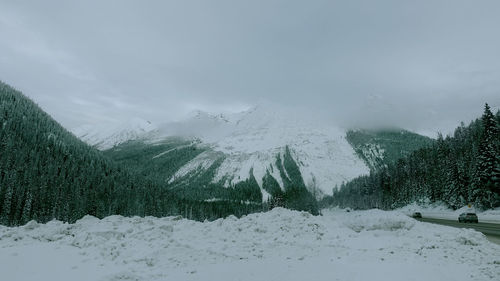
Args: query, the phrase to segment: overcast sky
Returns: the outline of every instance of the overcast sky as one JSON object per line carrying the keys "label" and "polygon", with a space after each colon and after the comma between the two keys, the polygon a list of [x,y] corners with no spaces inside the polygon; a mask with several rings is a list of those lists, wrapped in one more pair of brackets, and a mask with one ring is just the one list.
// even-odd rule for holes
{"label": "overcast sky", "polygon": [[141,117],[158,123],[178,119],[194,109],[229,112],[240,111],[263,100],[286,105],[308,107],[312,111],[330,111],[332,120],[346,126],[366,126],[377,125],[398,126],[433,135],[436,131],[449,132],[462,121],[468,122],[481,114],[485,101],[495,108],[500,107],[500,1],[351,1],[234,1],[188,1],[12,1],[0,0],[0,80],[19,88],[67,128],[92,123],[110,123],[134,117]]}

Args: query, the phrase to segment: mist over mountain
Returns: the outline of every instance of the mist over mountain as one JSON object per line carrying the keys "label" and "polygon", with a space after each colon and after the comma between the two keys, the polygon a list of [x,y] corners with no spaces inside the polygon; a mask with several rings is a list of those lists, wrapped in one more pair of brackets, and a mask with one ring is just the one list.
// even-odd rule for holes
{"label": "mist over mountain", "polygon": [[[382,165],[431,142],[418,143],[410,140],[417,134],[410,135],[399,129],[392,129],[394,135],[385,135],[385,141],[381,142],[375,137],[357,139],[348,134],[351,129],[341,127],[319,111],[315,114],[302,108],[262,102],[257,105],[239,113],[209,113],[199,110],[191,112],[184,120],[159,124],[141,121],[142,126],[138,126],[136,121],[132,120],[128,128],[121,126],[114,129],[106,129],[106,134],[90,133],[80,129],[73,131],[76,135],[102,150],[115,160],[126,159],[127,163],[139,169],[141,165],[134,165],[131,159],[136,159],[144,166],[154,165],[155,176],[160,177],[173,186],[184,185],[206,185],[215,184],[224,188],[228,188],[254,177],[264,202],[273,196],[273,188],[267,186],[271,179],[282,192],[290,176],[281,172],[278,161],[283,161],[287,152],[296,164],[300,174],[300,180],[306,189],[317,198],[332,194],[334,188],[358,176],[368,174],[370,170],[376,168],[373,164]],[[203,182],[193,179],[201,171],[213,171]],[[182,160],[172,154],[195,149],[196,153],[189,152]],[[372,151],[361,147],[381,148],[377,155],[369,155]],[[135,141],[134,145],[127,145],[127,141]],[[156,149],[166,144],[164,151]],[[157,154],[151,154],[153,145]],[[171,141],[177,137],[181,140]]]}
{"label": "mist over mountain", "polygon": [[[136,170],[129,169],[106,156],[101,152],[84,143],[64,128],[32,101],[20,92],[0,81],[0,225],[20,225],[32,220],[43,222],[55,219],[71,222],[79,219],[86,215],[90,215],[102,218],[111,215],[146,216],[183,215],[192,219],[212,219],[231,214],[236,215],[246,214],[257,209],[262,210],[260,197],[257,207],[236,201],[227,202],[208,202],[191,199],[166,189],[165,184],[152,177],[145,177]],[[130,131],[146,133],[142,122],[136,122]],[[112,134],[114,138],[134,137],[138,134]]]}
{"label": "mist over mountain", "polygon": [[310,280],[397,281],[409,279],[433,281],[498,281],[500,238],[500,1],[436,0],[432,1],[372,0],[328,1],[259,0],[245,1],[218,0],[0,1],[0,281],[52,280],[138,280],[297,281]]}
{"label": "mist over mountain", "polygon": [[157,130],[157,127],[149,121],[138,118],[133,118],[115,126],[115,125],[104,124],[90,125],[89,124],[71,129],[73,134],[90,145],[100,149],[107,149],[126,141],[139,139],[153,133]]}

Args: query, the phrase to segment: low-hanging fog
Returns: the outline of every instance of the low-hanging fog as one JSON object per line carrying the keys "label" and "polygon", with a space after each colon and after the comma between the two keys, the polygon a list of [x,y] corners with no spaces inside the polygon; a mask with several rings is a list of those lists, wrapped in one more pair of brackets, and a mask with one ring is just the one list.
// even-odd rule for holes
{"label": "low-hanging fog", "polygon": [[493,1],[240,1],[82,1],[77,3],[51,0],[34,2],[0,0],[0,79],[23,91],[65,126],[70,128],[86,124],[115,123],[135,116],[159,123],[180,119],[192,110],[199,109],[214,112],[237,112],[264,101],[283,106],[302,107],[314,114],[320,112],[339,125],[350,127],[398,126],[433,136],[438,130],[448,134],[462,121],[468,122],[480,115],[485,101],[497,110],[500,105],[500,35],[500,2]]}

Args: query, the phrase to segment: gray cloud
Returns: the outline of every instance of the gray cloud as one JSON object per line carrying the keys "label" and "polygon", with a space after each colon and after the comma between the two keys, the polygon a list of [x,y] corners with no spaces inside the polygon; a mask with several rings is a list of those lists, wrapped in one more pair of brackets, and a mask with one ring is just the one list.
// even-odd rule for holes
{"label": "gray cloud", "polygon": [[72,127],[87,123],[112,122],[136,116],[158,122],[177,119],[196,107],[212,111],[238,111],[263,99],[292,106],[301,105],[315,111],[327,111],[331,119],[345,126],[399,126],[430,134],[439,130],[448,132],[461,122],[480,116],[484,102],[500,107],[500,38],[497,33],[500,26],[500,2],[494,1],[395,1],[83,1],[76,3],[53,1],[0,3],[0,79],[24,91],[65,126]]}

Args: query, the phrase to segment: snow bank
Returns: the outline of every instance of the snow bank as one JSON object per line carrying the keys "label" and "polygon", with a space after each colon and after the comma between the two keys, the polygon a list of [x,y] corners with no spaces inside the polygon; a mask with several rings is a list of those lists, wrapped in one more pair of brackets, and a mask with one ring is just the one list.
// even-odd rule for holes
{"label": "snow bank", "polygon": [[477,209],[472,206],[471,207],[465,206],[459,209],[455,210],[448,208],[445,204],[441,202],[431,203],[421,204],[413,203],[397,210],[405,214],[410,215],[414,212],[421,212],[424,217],[437,218],[449,219],[453,220],[457,220],[460,214],[466,212],[475,212],[477,215],[480,222],[489,222],[500,223],[500,208],[495,209],[491,210],[482,211]]}
{"label": "snow bank", "polygon": [[390,216],[385,216],[385,211],[375,210],[369,210],[362,212],[358,212],[350,216],[349,215],[349,220],[345,221],[344,225],[357,232],[364,230],[383,230],[390,231],[405,230],[409,230],[415,225],[415,220],[411,219],[407,215],[399,214],[395,213]]}
{"label": "snow bank", "polygon": [[44,224],[32,222],[20,227],[0,227],[0,269],[2,280],[241,280],[446,280],[496,280],[500,274],[500,246],[488,242],[482,234],[469,229],[458,229],[421,223],[407,217],[399,212],[384,212],[379,210],[347,212],[336,210],[325,211],[324,216],[312,216],[307,213],[277,208],[269,212],[249,215],[242,218],[230,217],[210,222],[194,222],[179,217],[153,218],[111,216],[101,220],[87,216],[73,224],[54,221]]}

